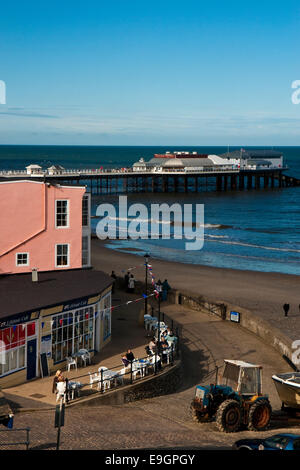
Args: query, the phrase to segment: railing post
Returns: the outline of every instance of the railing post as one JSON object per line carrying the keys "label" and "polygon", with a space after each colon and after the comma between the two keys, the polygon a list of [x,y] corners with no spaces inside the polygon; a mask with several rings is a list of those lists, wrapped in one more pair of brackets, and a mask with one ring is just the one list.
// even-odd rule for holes
{"label": "railing post", "polygon": [[26,445],[26,450],[29,450],[29,443],[30,445],[29,434],[30,428],[26,428],[26,437],[27,435],[26,440],[27,440]]}
{"label": "railing post", "polygon": [[103,393],[104,392],[103,387],[103,370],[102,368],[100,372],[101,376],[101,393]]}
{"label": "railing post", "polygon": [[131,375],[130,379],[131,385],[133,382],[133,363],[131,360],[130,364],[131,368],[130,375]]}

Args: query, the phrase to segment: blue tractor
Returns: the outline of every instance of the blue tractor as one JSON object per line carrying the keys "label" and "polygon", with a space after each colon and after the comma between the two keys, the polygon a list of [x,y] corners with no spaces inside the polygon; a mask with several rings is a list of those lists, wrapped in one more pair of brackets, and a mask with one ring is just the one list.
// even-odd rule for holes
{"label": "blue tractor", "polygon": [[200,422],[215,421],[219,430],[227,433],[239,431],[243,426],[252,431],[261,431],[266,429],[269,425],[272,413],[272,409],[267,395],[262,395],[262,367],[242,361],[234,360],[224,360],[225,366],[222,380],[223,384],[197,385],[194,398],[190,406],[194,421]]}

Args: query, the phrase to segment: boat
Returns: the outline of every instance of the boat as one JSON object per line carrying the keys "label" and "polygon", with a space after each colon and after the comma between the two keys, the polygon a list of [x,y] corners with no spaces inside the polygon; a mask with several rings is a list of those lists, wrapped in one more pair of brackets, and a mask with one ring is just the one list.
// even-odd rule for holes
{"label": "boat", "polygon": [[290,372],[288,373],[284,373],[271,376],[274,383],[278,394],[282,404],[288,407],[300,409],[300,372]]}

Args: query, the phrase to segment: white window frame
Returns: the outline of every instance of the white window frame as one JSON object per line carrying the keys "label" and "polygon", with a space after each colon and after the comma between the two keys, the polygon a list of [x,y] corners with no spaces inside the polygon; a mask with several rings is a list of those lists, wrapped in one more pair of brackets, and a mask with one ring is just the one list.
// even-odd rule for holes
{"label": "white window frame", "polygon": [[[70,209],[70,201],[67,199],[56,199],[55,202],[55,228],[58,229],[66,229],[70,227],[69,223]],[[57,224],[57,203],[59,202],[67,202],[67,225],[59,226]]]}
{"label": "white window frame", "polygon": [[[30,265],[29,254],[29,252],[20,252],[16,253],[16,265],[17,267],[21,267],[25,266],[25,267]],[[25,263],[18,263],[18,255],[26,255],[27,257],[27,262]]]}
{"label": "white window frame", "polygon": [[[70,265],[70,244],[68,243],[59,243],[55,245],[55,267],[58,268],[68,268]],[[58,265],[57,262],[57,247],[63,245],[68,247],[68,253],[67,255],[68,259],[68,263],[65,265]]]}

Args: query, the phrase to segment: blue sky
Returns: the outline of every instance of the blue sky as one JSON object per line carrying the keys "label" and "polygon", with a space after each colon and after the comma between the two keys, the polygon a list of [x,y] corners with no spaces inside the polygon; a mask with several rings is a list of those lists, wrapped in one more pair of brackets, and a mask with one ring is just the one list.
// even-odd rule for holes
{"label": "blue sky", "polygon": [[123,1],[56,1],[46,2],[21,0],[1,5],[0,30],[0,80],[5,81],[7,90],[6,105],[0,105],[0,144],[165,145],[300,145],[300,106],[292,103],[292,82],[300,78],[300,4],[295,1],[280,2],[266,1],[205,1],[199,0]]}

